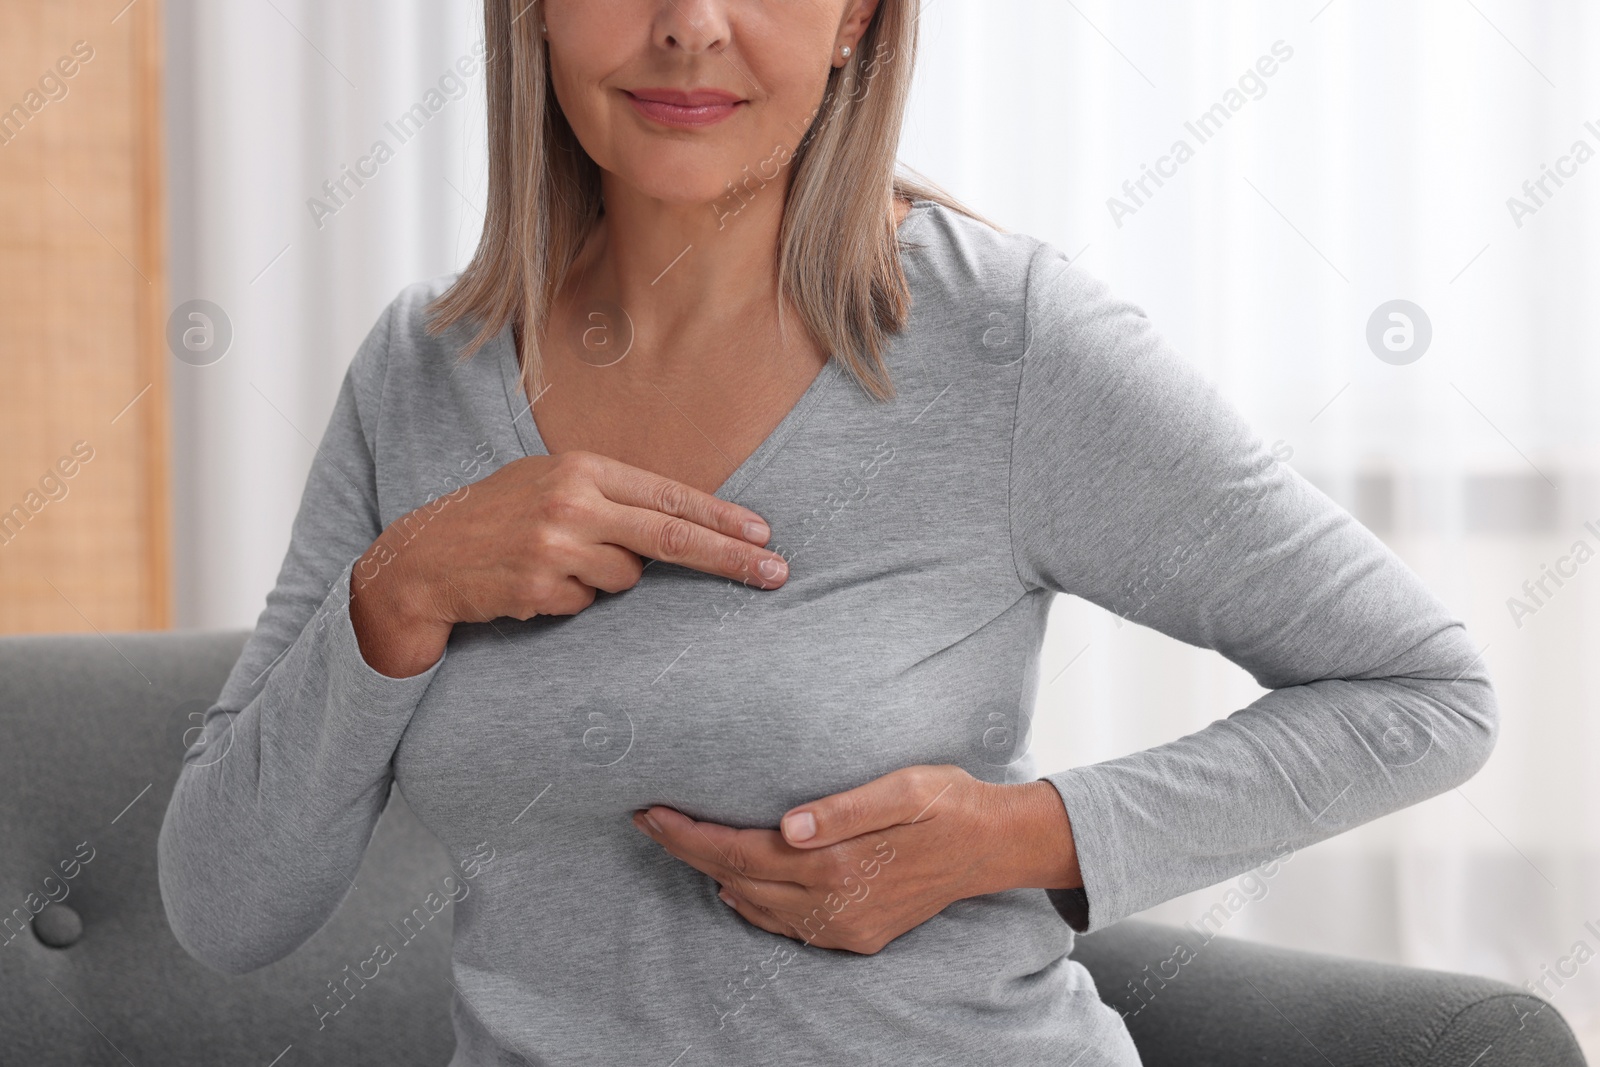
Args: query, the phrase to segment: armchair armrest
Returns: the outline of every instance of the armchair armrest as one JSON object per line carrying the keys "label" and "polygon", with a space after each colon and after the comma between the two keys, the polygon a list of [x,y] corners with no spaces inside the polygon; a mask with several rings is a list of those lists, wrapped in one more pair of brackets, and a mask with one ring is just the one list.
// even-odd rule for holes
{"label": "armchair armrest", "polygon": [[1232,1067],[1256,1062],[1288,1067],[1582,1067],[1587,1063],[1566,1021],[1552,1005],[1508,983],[1484,978],[1282,949],[1219,936],[1205,942],[1190,929],[1130,920],[1079,939],[1072,956],[1088,968],[1104,1001],[1122,1013],[1146,1067]]}

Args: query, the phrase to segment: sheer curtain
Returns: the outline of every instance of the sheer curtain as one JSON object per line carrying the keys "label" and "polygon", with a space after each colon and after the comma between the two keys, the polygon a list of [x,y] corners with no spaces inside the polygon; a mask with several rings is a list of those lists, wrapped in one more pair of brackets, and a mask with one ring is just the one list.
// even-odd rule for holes
{"label": "sheer curtain", "polygon": [[[1500,743],[1487,769],[1460,789],[1295,855],[1269,876],[1212,888],[1154,909],[1153,917],[1224,933],[1529,982],[1553,999],[1600,1055],[1600,790],[1591,787],[1600,753],[1600,495],[1597,478],[1598,330],[1588,300],[1600,278],[1600,72],[1590,60],[1600,39],[1600,12],[1575,0],[1526,5],[1500,0],[1325,0],[1177,5],[1150,0],[925,0],[921,67],[901,157],[1004,226],[1049,240],[1136,302],[1305,475],[1383,537],[1469,625],[1498,684],[1504,717]],[[459,100],[441,79],[472,51],[478,20],[471,0],[266,1],[226,6],[169,0],[175,299],[206,298],[225,308],[235,327],[234,349],[212,366],[175,365],[180,617],[187,626],[250,625],[275,574],[310,457],[350,354],[384,305],[405,283],[462,266],[476,239],[483,193],[481,74]],[[1187,733],[1250,702],[1261,690],[1227,662],[1063,597],[1052,619],[1032,742],[1046,769],[1109,758]],[[421,102],[428,117],[421,130],[390,126]],[[338,187],[347,166],[376,176]],[[392,158],[363,164],[384,140]]]}
{"label": "sheer curtain", "polygon": [[276,576],[305,477],[349,360],[387,303],[407,284],[464,266],[477,242],[484,183],[482,74],[469,75],[481,36],[479,6],[465,0],[249,0],[167,0],[168,108],[173,303],[202,298],[219,306],[232,322],[234,342],[224,357],[204,367],[173,361],[176,603],[181,626],[252,625]]}

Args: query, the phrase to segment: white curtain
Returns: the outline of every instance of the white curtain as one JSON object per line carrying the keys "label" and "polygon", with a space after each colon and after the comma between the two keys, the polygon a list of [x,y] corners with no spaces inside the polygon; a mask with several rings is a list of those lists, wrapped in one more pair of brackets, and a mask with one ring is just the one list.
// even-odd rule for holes
{"label": "white curtain", "polygon": [[[480,16],[471,0],[167,0],[168,105],[173,304],[201,298],[219,305],[233,323],[233,347],[221,360],[204,367],[173,361],[176,598],[181,626],[252,626],[282,560],[300,491],[348,362],[384,307],[406,284],[462,267],[476,244],[484,189],[482,73],[463,79],[455,66],[481,38]],[[411,112],[422,103],[427,122]]]}
{"label": "white curtain", "polygon": [[[1162,331],[1213,378],[1293,465],[1380,534],[1469,625],[1498,684],[1503,713],[1501,741],[1487,769],[1460,789],[1297,854],[1268,878],[1215,887],[1153,909],[1153,917],[1270,941],[1540,984],[1600,1058],[1600,847],[1600,670],[1600,557],[1600,522],[1597,328],[1590,299],[1600,280],[1600,11],[1574,0],[1518,5],[1505,0],[1307,0],[1176,5],[1155,0],[924,0],[921,66],[901,158],[1006,227],[1049,240],[1145,308]],[[309,461],[346,363],[384,304],[407,282],[463,266],[476,240],[483,194],[481,74],[404,145],[385,127],[439,84],[479,36],[472,0],[169,2],[175,301],[204,297],[226,308],[237,331],[233,351],[212,367],[174,364],[179,603],[186,626],[249,626],[274,578]],[[1033,745],[1046,769],[1109,758],[1187,733],[1250,702],[1261,691],[1227,662],[1063,598],[1052,621]],[[1394,299],[1420,307],[1432,337],[1419,359],[1368,344],[1369,319]],[[322,190],[384,139],[396,150],[374,177],[337,205]]]}

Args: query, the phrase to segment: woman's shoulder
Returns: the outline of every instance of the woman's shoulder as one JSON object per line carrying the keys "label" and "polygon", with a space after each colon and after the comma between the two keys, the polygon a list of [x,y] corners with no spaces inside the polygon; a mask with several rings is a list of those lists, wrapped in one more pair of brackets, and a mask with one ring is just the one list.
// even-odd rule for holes
{"label": "woman's shoulder", "polygon": [[973,294],[982,299],[1024,292],[1034,259],[1050,245],[1030,235],[1007,231],[989,221],[937,201],[917,199],[899,231],[903,262],[916,273],[914,279],[950,295]]}
{"label": "woman's shoulder", "polygon": [[496,338],[481,348],[465,365],[459,357],[470,346],[475,330],[467,323],[458,323],[438,332],[432,329],[434,306],[460,276],[458,271],[412,282],[399,290],[382,309],[348,366],[346,386],[352,390],[364,423],[375,426],[382,417],[458,419],[500,385]]}
{"label": "woman's shoulder", "polygon": [[1057,328],[1124,316],[1144,317],[1143,310],[1117,298],[1100,278],[1083,268],[1050,242],[1025,233],[1008,231],[988,221],[934,201],[918,200],[901,229],[902,260],[913,292],[913,314],[927,316],[940,329],[966,324],[977,326],[984,362],[1012,362],[1036,347],[1033,343],[1041,325]]}
{"label": "woman's shoulder", "polygon": [[454,271],[410,283],[401,289],[391,302],[388,311],[392,343],[398,343],[414,348],[426,348],[434,350],[454,342],[459,343],[461,331],[455,328],[436,333],[430,327],[435,303],[446,294],[461,276],[461,271]]}
{"label": "woman's shoulder", "polygon": [[455,283],[462,272],[456,271],[409,283],[398,291],[380,313],[352,363],[352,369],[357,375],[387,378],[424,374],[444,363],[447,372],[452,361],[443,357],[456,355],[471,342],[473,330],[463,322],[437,332],[430,327],[434,319],[434,305]]}

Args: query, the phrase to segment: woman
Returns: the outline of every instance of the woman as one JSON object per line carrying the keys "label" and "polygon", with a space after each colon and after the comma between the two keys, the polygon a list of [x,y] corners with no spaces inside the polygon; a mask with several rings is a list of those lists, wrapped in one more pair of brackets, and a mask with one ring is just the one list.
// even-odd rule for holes
{"label": "woman", "polygon": [[[240,974],[287,955],[324,924],[347,891],[393,782],[456,859],[454,1064],[1137,1064],[1127,1029],[1071,955],[1073,937],[1461,783],[1487,759],[1498,723],[1491,687],[1462,628],[1376,538],[1284,466],[1131,306],[1042,242],[1001,232],[892,169],[916,39],[911,0],[485,0],[491,153],[490,207],[480,250],[465,273],[405,289],[355,355],[314,465],[277,587],[183,771],[161,832],[161,887],[179,941],[214,969]],[[1024,748],[1047,606],[1062,591],[1232,659],[1272,692],[1196,734],[1124,758],[1040,777]]]}

